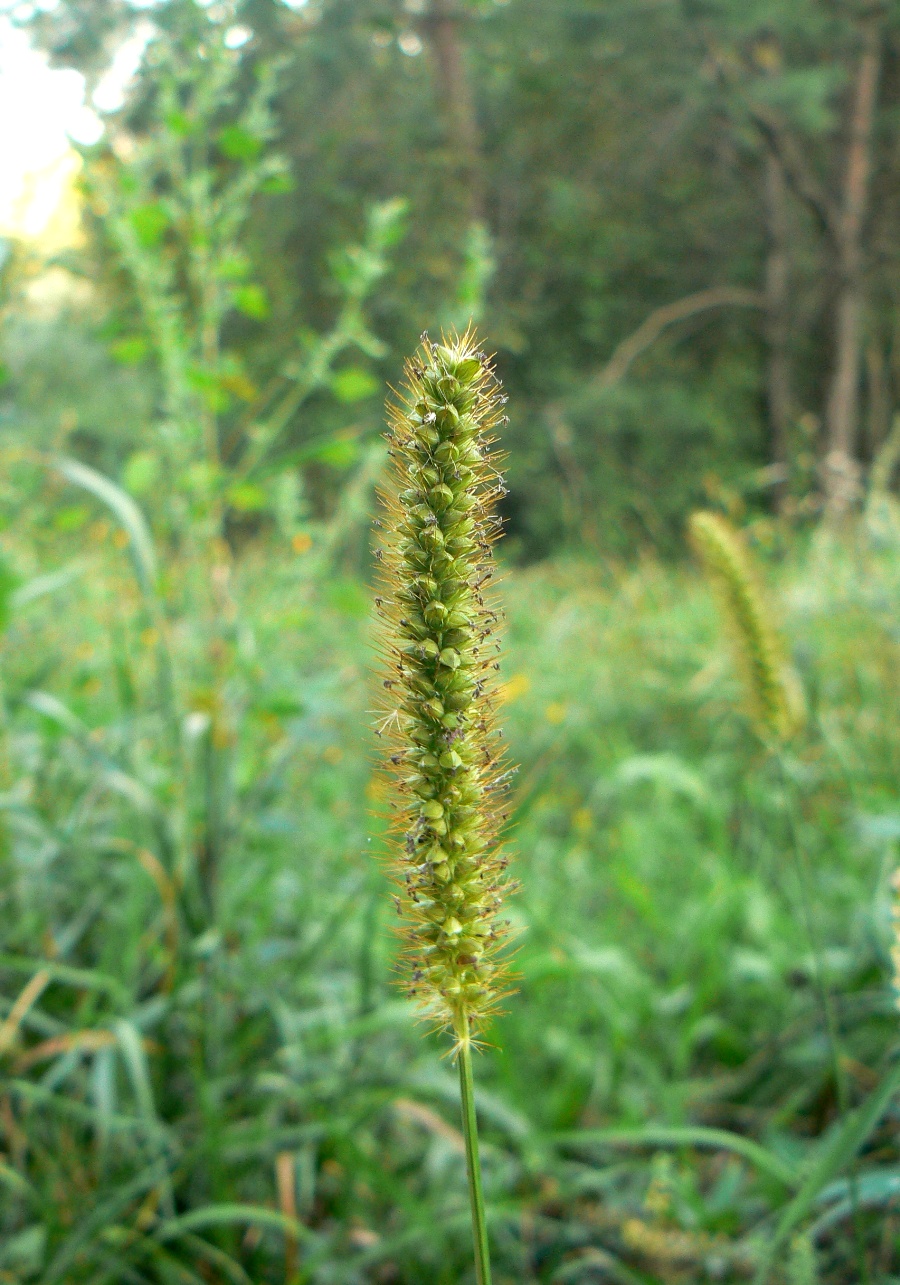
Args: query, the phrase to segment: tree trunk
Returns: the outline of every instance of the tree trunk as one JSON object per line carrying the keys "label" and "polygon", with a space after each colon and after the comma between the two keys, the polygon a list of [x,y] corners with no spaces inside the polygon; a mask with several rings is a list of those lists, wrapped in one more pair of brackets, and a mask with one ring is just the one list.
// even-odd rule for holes
{"label": "tree trunk", "polygon": [[857,453],[864,297],[862,233],[867,204],[871,168],[872,136],[881,60],[881,26],[873,16],[863,28],[863,45],[854,89],[843,196],[835,234],[837,286],[833,375],[826,405],[826,454],[825,467],[826,509],[831,520],[840,520],[859,493],[859,467]]}
{"label": "tree trunk", "polygon": [[790,283],[788,187],[783,165],[774,151],[769,151],[766,163],[766,218],[768,238],[768,251],[765,268],[765,325],[767,345],[767,396],[770,439],[770,459],[776,479],[773,491],[776,510],[781,511],[786,497],[789,472],[789,430],[793,404],[790,355]]}
{"label": "tree trunk", "polygon": [[864,444],[864,457],[869,461],[874,461],[890,432],[892,413],[888,366],[883,350],[877,342],[872,342],[868,347],[866,354],[867,379],[866,383],[867,419],[867,431]]}
{"label": "tree trunk", "polygon": [[439,104],[456,178],[461,188],[463,210],[468,225],[479,221],[483,214],[483,182],[480,138],[474,99],[465,61],[465,48],[460,26],[466,19],[466,13],[460,6],[461,0],[432,0],[429,11],[422,21],[432,52],[435,67]]}

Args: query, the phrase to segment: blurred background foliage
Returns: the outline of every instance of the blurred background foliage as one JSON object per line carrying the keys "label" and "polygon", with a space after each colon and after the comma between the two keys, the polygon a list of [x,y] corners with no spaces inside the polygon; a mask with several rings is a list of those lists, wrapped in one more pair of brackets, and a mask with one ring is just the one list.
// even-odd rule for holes
{"label": "blurred background foliage", "polygon": [[[33,12],[29,26],[57,64],[77,68],[96,86],[122,42],[150,43],[123,109],[107,115],[102,143],[85,151],[86,241],[62,266],[92,287],[90,306],[75,310],[86,353],[66,363],[89,399],[101,353],[129,368],[164,426],[180,397],[195,424],[218,416],[218,450],[232,466],[259,433],[276,437],[265,453],[270,467],[328,429],[374,432],[381,385],[422,329],[476,315],[490,333],[512,401],[510,535],[521,558],[598,539],[605,550],[676,549],[685,511],[712,488],[759,508],[806,512],[819,466],[834,452],[852,493],[889,433],[897,376],[893,65],[897,15],[893,4],[646,1],[332,0],[130,4],[125,0],[73,0]],[[95,457],[117,476],[143,444],[146,404],[127,417],[135,440],[123,441],[122,416],[95,414],[76,431],[90,437]],[[367,211],[393,209],[406,207],[402,243],[387,274],[345,251],[364,240]],[[347,294],[370,295],[364,338],[358,316],[340,330]],[[30,383],[27,338],[12,334],[13,373]],[[384,253],[401,233],[397,214],[368,254]],[[261,498],[246,479],[236,507]],[[588,496],[603,495],[602,519]]]}
{"label": "blurred background foliage", "polygon": [[[513,798],[519,986],[478,1069],[497,1283],[887,1282],[900,1279],[896,1012],[890,990],[891,876],[900,840],[898,694],[900,524],[897,513],[897,5],[759,0],[212,0],[65,0],[12,11],[56,65],[77,68],[93,90],[125,44],[143,52],[123,105],[80,159],[80,236],[50,256],[24,239],[4,243],[0,284],[0,1282],[446,1284],[472,1281],[455,1079],[393,985],[390,887],[370,853],[383,850],[384,800],[372,774],[369,526],[383,461],[382,396],[422,329],[479,322],[509,393],[504,724],[519,768]],[[776,747],[758,737],[708,590],[683,558],[685,518],[703,504],[744,527],[806,703],[805,725]]]}

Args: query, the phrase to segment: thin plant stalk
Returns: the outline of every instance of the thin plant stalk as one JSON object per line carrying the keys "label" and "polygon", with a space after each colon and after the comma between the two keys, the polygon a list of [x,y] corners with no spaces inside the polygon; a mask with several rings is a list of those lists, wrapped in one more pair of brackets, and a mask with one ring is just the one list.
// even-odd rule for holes
{"label": "thin plant stalk", "polygon": [[[825,973],[822,943],[813,917],[812,879],[806,852],[800,841],[796,821],[788,796],[788,778],[781,750],[773,755],[779,777],[781,800],[786,818],[790,849],[797,880],[805,931],[812,955],[815,972],[815,984],[827,1037],[840,1117],[845,1117],[850,1107],[841,1036],[832,994]],[[855,1254],[861,1285],[872,1285],[865,1253],[860,1215],[858,1183],[858,1162],[854,1155],[849,1164],[848,1183]]]}
{"label": "thin plant stalk", "polygon": [[474,1087],[470,1039],[462,1037],[460,1042],[457,1060],[459,1072],[468,1186],[472,1221],[477,1285],[491,1285],[491,1274],[488,1238],[482,1182],[476,1114],[474,1098]]}

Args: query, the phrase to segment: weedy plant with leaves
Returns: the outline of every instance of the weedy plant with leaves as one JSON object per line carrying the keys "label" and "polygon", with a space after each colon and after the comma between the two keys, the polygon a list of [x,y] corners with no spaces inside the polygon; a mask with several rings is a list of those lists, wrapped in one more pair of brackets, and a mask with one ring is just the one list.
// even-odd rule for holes
{"label": "weedy plant with leaves", "polygon": [[390,408],[389,453],[393,464],[391,489],[385,494],[385,538],[379,551],[383,637],[388,669],[384,684],[386,708],[379,732],[390,744],[388,764],[396,776],[399,908],[405,919],[406,985],[434,1026],[450,1034],[459,1070],[478,1284],[490,1282],[490,1265],[478,1153],[471,1052],[503,994],[508,927],[497,918],[509,886],[505,874],[508,861],[501,848],[505,771],[494,724],[499,612],[488,594],[494,571],[491,547],[500,525],[494,506],[505,492],[494,438],[505,405],[495,374],[472,331],[433,343],[425,336],[419,354],[405,366],[406,396]]}
{"label": "weedy plant with leaves", "polygon": [[[153,90],[132,115],[110,121],[108,138],[85,152],[84,185],[89,205],[127,289],[112,353],[122,362],[151,362],[157,380],[159,413],[152,446],[142,445],[126,467],[126,481],[135,494],[154,496],[164,475],[160,519],[180,542],[224,535],[229,515],[240,521],[290,514],[293,472],[280,457],[298,412],[312,395],[330,390],[347,402],[370,392],[375,383],[365,368],[336,366],[350,351],[372,360],[386,351],[367,323],[366,305],[388,266],[388,253],[403,233],[405,202],[391,199],[371,206],[363,242],[332,255],[331,273],[339,303],[332,327],[324,332],[284,330],[271,322],[276,306],[261,279],[262,253],[252,244],[251,223],[255,206],[290,191],[293,179],[276,145],[277,126],[273,108],[281,65],[263,62],[249,73],[239,50],[228,45],[232,7],[187,5],[150,42],[146,55],[154,67]],[[290,465],[315,457],[315,443],[296,453]]]}

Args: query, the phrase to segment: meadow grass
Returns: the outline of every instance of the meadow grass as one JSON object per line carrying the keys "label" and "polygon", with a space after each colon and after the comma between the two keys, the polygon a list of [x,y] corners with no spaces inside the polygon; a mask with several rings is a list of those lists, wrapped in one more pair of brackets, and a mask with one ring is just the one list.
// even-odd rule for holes
{"label": "meadow grass", "polygon": [[[425,1040],[392,976],[397,949],[388,881],[367,854],[384,842],[371,736],[371,621],[345,542],[322,571],[314,552],[252,545],[232,564],[163,568],[164,640],[148,615],[117,526],[90,503],[77,533],[21,524],[4,532],[4,550],[21,583],[2,642],[3,724],[0,793],[4,900],[0,949],[0,1282],[472,1282],[458,1083],[438,1041]],[[519,770],[514,786],[519,986],[479,1062],[477,1099],[496,1283],[740,1281],[758,1277],[773,1244],[772,1282],[856,1281],[848,1177],[853,1165],[868,1270],[878,1282],[896,1277],[895,1012],[890,986],[890,885],[900,830],[897,659],[900,586],[894,553],[860,543],[799,549],[766,573],[806,695],[809,723],[776,770],[741,713],[741,692],[709,593],[697,572],[647,561],[630,569],[569,560],[507,571],[502,723]],[[841,1112],[796,871],[786,854],[795,835],[809,868],[823,975],[834,1005],[849,1103]],[[38,595],[34,578],[70,563],[68,579]],[[160,661],[163,642],[172,667],[171,708]]]}

